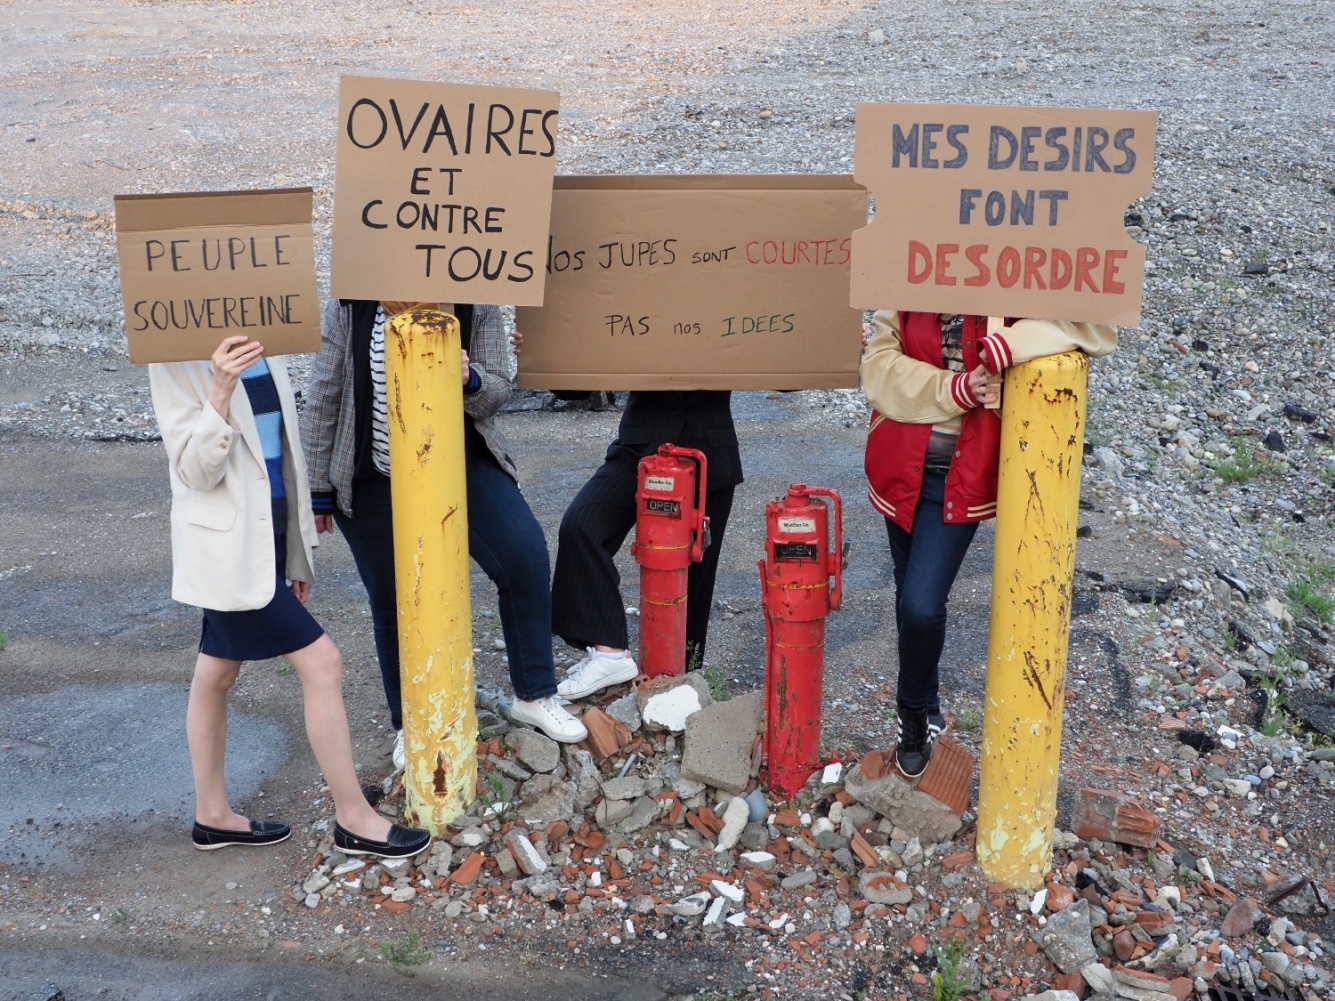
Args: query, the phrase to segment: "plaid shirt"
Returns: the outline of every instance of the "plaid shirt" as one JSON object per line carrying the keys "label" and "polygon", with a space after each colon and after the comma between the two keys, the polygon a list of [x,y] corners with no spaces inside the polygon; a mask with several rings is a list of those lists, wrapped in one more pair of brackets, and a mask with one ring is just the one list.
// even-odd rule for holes
{"label": "plaid shirt", "polygon": [[[301,431],[312,493],[334,492],[340,511],[352,518],[352,483],[355,459],[354,366],[349,350],[352,339],[352,308],[334,299],[327,303],[323,313],[322,352],[315,357]],[[499,307],[490,305],[474,305],[469,363],[481,382],[477,392],[463,396],[464,410],[503,469],[517,480],[517,471],[493,418],[509,400],[512,389],[508,374],[507,336]]]}

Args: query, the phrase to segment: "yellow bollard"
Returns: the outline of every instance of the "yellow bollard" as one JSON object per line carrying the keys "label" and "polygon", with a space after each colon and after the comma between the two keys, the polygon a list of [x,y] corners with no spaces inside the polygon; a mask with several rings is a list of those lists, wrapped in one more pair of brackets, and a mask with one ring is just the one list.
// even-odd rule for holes
{"label": "yellow bollard", "polygon": [[1088,357],[1079,351],[1024,362],[1008,370],[1004,388],[997,516],[976,851],[980,867],[988,876],[1013,888],[1037,888],[1050,868],[1056,805],[1086,407]]}
{"label": "yellow bollard", "polygon": [[405,746],[406,821],[436,833],[466,810],[475,795],[477,722],[471,628],[470,579],[459,324],[455,317],[436,310],[396,314],[387,324],[385,343],[396,582]]}

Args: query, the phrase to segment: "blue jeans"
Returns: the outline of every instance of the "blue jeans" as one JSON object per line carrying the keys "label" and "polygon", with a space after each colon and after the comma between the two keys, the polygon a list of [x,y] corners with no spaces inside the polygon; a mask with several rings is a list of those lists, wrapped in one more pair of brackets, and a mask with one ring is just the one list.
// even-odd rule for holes
{"label": "blue jeans", "polygon": [[953,524],[943,521],[945,474],[929,470],[925,473],[911,533],[886,518],[894,569],[899,663],[898,702],[907,708],[939,713],[939,662],[945,639],[948,597],[978,523]]}
{"label": "blue jeans", "polygon": [[[551,639],[550,562],[543,532],[514,481],[489,454],[470,459],[466,472],[470,555],[496,585],[511,682],[517,698],[524,700],[540,699],[557,693]],[[378,474],[373,478],[353,481],[353,518],[336,509],[334,518],[348,544],[367,592],[372,615],[374,640],[392,725],[401,729],[402,721],[390,479]]]}

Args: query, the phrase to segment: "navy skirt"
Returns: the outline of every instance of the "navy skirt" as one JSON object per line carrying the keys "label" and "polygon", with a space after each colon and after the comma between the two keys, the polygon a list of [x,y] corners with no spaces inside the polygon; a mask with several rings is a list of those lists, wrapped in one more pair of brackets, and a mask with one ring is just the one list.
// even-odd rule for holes
{"label": "navy skirt", "polygon": [[325,632],[286,584],[286,533],[275,536],[276,564],[276,580],[274,598],[262,609],[239,611],[220,611],[204,608],[200,652],[221,659],[239,661],[256,661],[280,656],[300,650],[314,642]]}

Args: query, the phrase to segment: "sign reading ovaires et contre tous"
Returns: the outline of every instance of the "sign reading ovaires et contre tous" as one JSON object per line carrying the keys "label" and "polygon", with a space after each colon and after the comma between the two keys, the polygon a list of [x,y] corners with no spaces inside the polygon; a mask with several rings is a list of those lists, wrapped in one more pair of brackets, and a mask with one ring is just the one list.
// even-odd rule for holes
{"label": "sign reading ovaires et contre tous", "polygon": [[560,96],[556,92],[347,76],[340,81],[331,292],[344,299],[542,304]]}
{"label": "sign reading ovaires et contre tous", "polygon": [[226,336],[246,335],[263,343],[269,356],[319,351],[321,323],[312,232],[312,188],[275,190],[116,196],[115,222],[129,356],[134,364],[208,359]]}
{"label": "sign reading ovaires et contre tous", "polygon": [[874,221],[853,236],[852,306],[1139,325],[1146,251],[1126,234],[1122,218],[1129,203],[1151,191],[1156,123],[1154,112],[1112,110],[868,103],[857,105],[855,179],[869,188],[877,201]]}

